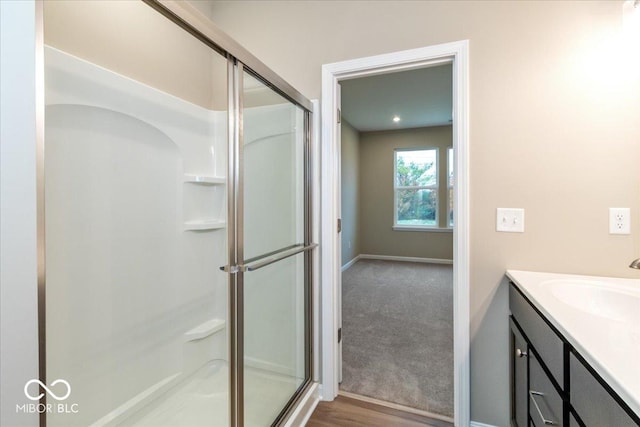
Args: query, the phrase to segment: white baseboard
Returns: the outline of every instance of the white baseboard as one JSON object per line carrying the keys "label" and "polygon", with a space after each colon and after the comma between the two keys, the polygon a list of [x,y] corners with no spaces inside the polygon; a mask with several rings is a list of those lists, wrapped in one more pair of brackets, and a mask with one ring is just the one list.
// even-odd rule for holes
{"label": "white baseboard", "polygon": [[497,427],[495,426],[478,422],[472,421],[470,423],[470,427]]}
{"label": "white baseboard", "polygon": [[353,259],[349,261],[341,267],[341,271],[343,272],[345,271],[358,261],[361,257],[361,255],[358,255],[353,258]]}
{"label": "white baseboard", "polygon": [[292,414],[285,423],[283,427],[296,427],[305,426],[320,400],[320,391],[318,383],[314,383],[305,394]]}
{"label": "white baseboard", "polygon": [[422,263],[445,264],[453,264],[453,260],[449,259],[424,258],[418,257],[391,256],[385,255],[361,254],[356,258],[360,259],[364,259],[387,260],[391,261],[414,262]]}

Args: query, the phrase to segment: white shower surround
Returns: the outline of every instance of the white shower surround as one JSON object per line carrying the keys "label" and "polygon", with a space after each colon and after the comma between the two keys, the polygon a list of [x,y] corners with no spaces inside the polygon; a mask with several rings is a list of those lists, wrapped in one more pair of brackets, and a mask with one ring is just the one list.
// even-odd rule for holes
{"label": "white shower surround", "polygon": [[[227,390],[228,341],[225,325],[227,318],[227,276],[217,268],[227,263],[227,233],[223,223],[226,216],[227,112],[203,108],[55,49],[46,46],[47,165],[47,378],[65,378],[72,384],[72,397],[82,410],[72,419],[85,425],[116,425],[125,420],[149,420],[153,411],[163,412],[162,405],[171,405],[184,398],[227,413],[227,392],[198,394],[195,384],[224,381],[216,390]],[[304,377],[304,358],[300,351],[284,352],[283,333],[266,346],[264,342],[246,346],[247,384],[264,384],[255,388],[265,400],[294,393],[298,377]],[[302,131],[302,123],[283,106],[247,108],[248,118],[253,114],[266,125],[280,122],[283,126],[259,126],[259,133],[246,132],[246,142]],[[277,292],[263,292],[258,300],[246,302],[247,321],[265,327],[255,335],[289,328],[300,337],[303,327],[286,323],[287,315],[264,322],[259,317],[259,306],[278,307],[281,311],[302,306],[291,302],[303,297],[301,285],[288,304],[277,297]],[[85,145],[86,132],[76,130],[87,122],[98,124],[111,121],[98,148]],[[292,276],[278,277],[279,291],[287,293],[287,284],[298,284],[304,267],[300,257],[295,257]],[[124,218],[109,211],[114,201],[144,208],[156,216],[130,211]],[[247,415],[247,422],[273,416],[271,405],[253,405],[260,414]],[[287,224],[295,235],[297,228],[291,218],[266,218],[274,224]],[[252,237],[257,245],[268,239],[273,226]],[[64,415],[49,415],[49,425],[65,425]],[[82,149],[91,162],[80,164],[73,150]],[[56,262],[68,255],[70,260],[85,257],[85,264]],[[219,420],[220,414],[209,410],[202,413]],[[54,144],[69,146],[57,154]],[[278,192],[298,194],[290,189],[272,189]],[[126,271],[115,269],[129,259]],[[96,185],[102,185],[105,193],[95,194]],[[137,161],[141,166],[139,172],[129,167]],[[196,224],[207,231],[189,231]],[[62,184],[74,184],[73,194]],[[135,142],[126,136],[135,131]],[[275,157],[270,164],[281,167]],[[98,236],[88,246],[89,236]],[[176,195],[163,198],[156,193]]]}

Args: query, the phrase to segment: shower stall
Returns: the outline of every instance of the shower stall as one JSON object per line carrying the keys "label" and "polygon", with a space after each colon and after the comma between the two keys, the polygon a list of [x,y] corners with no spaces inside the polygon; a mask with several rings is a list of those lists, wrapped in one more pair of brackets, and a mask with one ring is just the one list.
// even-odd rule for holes
{"label": "shower stall", "polygon": [[44,47],[44,225],[42,229],[45,260],[41,283],[40,360],[41,378],[49,385],[59,378],[69,385],[65,409],[41,413],[41,426],[267,426],[285,422],[298,398],[312,384],[312,343],[311,306],[312,258],[310,137],[311,103],[187,5],[152,1],[57,1],[43,1]]}

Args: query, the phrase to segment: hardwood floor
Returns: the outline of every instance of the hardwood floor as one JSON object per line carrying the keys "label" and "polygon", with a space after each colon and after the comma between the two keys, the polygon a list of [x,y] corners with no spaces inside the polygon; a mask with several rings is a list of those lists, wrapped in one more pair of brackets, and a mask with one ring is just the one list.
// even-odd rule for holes
{"label": "hardwood floor", "polygon": [[339,395],[333,402],[320,402],[307,423],[307,427],[391,427],[454,427],[451,423],[426,417],[421,415],[411,413]]}

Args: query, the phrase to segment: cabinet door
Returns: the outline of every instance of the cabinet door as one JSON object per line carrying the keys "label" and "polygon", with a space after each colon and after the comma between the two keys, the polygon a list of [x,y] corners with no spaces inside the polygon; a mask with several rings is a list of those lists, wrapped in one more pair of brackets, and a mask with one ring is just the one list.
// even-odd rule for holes
{"label": "cabinet door", "polygon": [[635,427],[640,426],[640,417],[630,415],[587,369],[572,353],[570,359],[571,397],[571,404],[587,427],[597,426],[608,427]]}
{"label": "cabinet door", "polygon": [[528,401],[527,393],[528,389],[527,376],[527,354],[528,350],[526,342],[514,324],[510,318],[510,322],[511,380],[511,411],[512,425],[518,427],[527,427],[528,411],[527,407]]}

